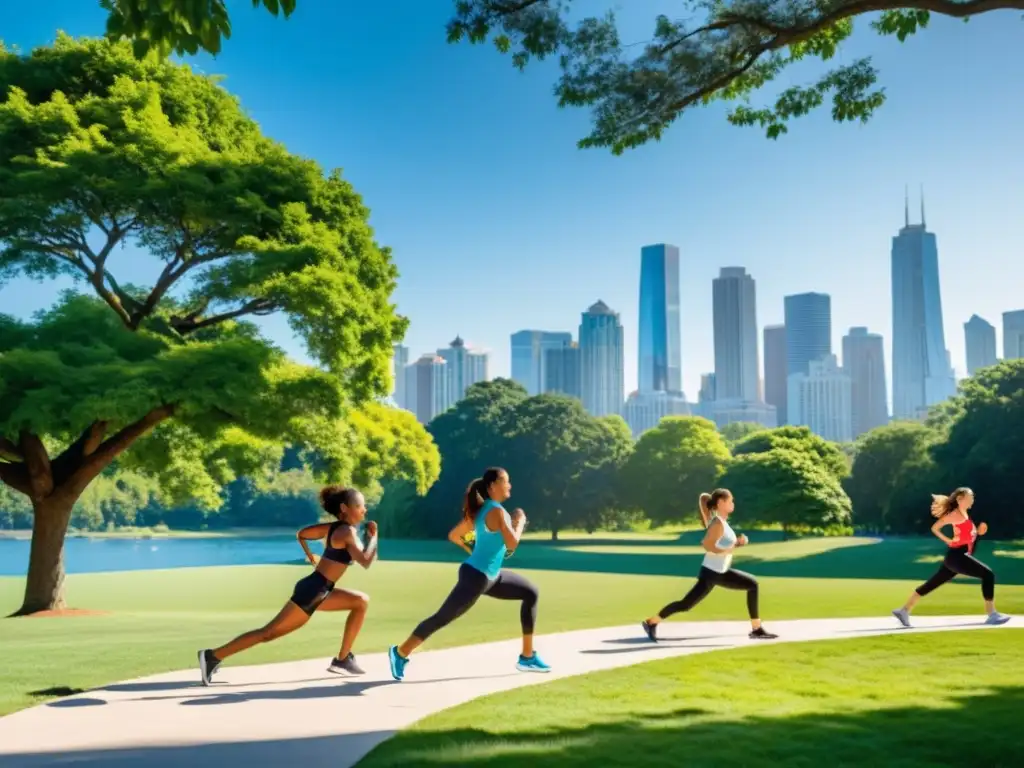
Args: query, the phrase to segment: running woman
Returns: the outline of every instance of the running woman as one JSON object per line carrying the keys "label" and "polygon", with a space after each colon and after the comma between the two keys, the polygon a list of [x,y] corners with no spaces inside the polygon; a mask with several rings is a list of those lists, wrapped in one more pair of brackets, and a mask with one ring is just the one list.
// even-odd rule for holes
{"label": "running woman", "polygon": [[652,642],[657,642],[657,628],[661,621],[676,613],[689,611],[697,605],[717,586],[729,589],[746,591],[748,611],[752,626],[749,638],[758,640],[774,639],[778,636],[768,632],[762,627],[758,604],[759,586],[757,580],[750,574],[731,568],[733,550],[748,544],[746,535],[737,536],[729,524],[728,519],[735,507],[733,496],[728,489],[717,489],[710,493],[702,493],[699,498],[699,508],[706,531],[702,544],[706,552],[697,582],[683,599],[666,605],[658,614],[642,622],[642,628]]}
{"label": "running woman", "polygon": [[[948,546],[948,550],[937,572],[927,581],[912,592],[905,605],[891,612],[904,627],[910,627],[910,613],[920,599],[958,575],[981,579],[983,596],[987,615],[986,624],[1001,625],[1009,621],[1010,617],[998,612],[994,606],[995,576],[991,569],[973,556],[974,547],[978,536],[987,533],[987,524],[983,522],[976,527],[968,513],[974,503],[975,497],[971,488],[962,487],[955,490],[950,496],[934,495],[930,511],[936,519],[930,531]],[[941,530],[947,526],[953,527],[953,539],[948,538]]]}
{"label": "running woman", "polygon": [[[511,496],[511,485],[507,471],[496,467],[488,469],[468,486],[463,503],[463,519],[449,533],[449,540],[470,554],[459,568],[457,583],[438,611],[420,623],[404,643],[389,649],[390,669],[395,680],[402,680],[411,654],[433,634],[467,612],[483,594],[501,600],[517,600],[521,602],[522,652],[515,667],[522,672],[550,672],[550,667],[542,661],[533,648],[533,639],[539,594],[537,587],[520,575],[502,569],[502,561],[518,546],[527,519],[520,508],[510,516],[501,504]],[[471,549],[464,540],[470,532],[475,532],[475,544]]]}
{"label": "running woman", "polygon": [[[364,675],[351,650],[366,616],[369,598],[365,593],[334,587],[354,561],[366,569],[376,560],[378,552],[377,525],[372,521],[365,524],[369,539],[364,548],[355,530],[365,517],[366,511],[364,496],[357,489],[334,485],[323,488],[320,494],[321,506],[327,513],[336,518],[336,522],[311,525],[297,531],[297,539],[315,571],[297,582],[290,599],[272,621],[263,627],[245,633],[219,648],[202,650],[198,654],[202,683],[209,686],[213,674],[224,660],[258,644],[272,641],[303,627],[317,609],[329,611],[348,611],[339,655],[331,661],[328,671],[338,674]],[[324,553],[318,560],[310,550],[308,541],[324,540]]]}

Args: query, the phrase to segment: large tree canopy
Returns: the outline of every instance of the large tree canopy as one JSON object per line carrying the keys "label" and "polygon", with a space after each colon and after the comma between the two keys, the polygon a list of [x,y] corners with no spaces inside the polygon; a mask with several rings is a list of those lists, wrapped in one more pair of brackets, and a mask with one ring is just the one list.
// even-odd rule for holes
{"label": "large tree canopy", "polygon": [[[70,293],[30,322],[0,316],[0,481],[31,499],[35,518],[24,612],[63,603],[63,539],[73,506],[88,485],[111,463],[156,478],[164,495],[217,505],[222,486],[239,475],[277,470],[285,444],[316,457],[323,476],[369,484],[390,475],[408,477],[422,493],[437,475],[437,450],[408,415],[388,415],[371,400],[389,390],[391,349],[406,327],[389,300],[397,275],[387,250],[375,244],[364,203],[337,171],[330,174],[265,137],[232,97],[211,79],[154,56],[138,60],[128,44],[60,37],[55,46],[21,56],[0,48],[0,279],[71,277],[93,295]],[[281,312],[321,368],[298,365],[261,336],[251,317]],[[154,277],[145,285],[122,278],[147,273]]]}
{"label": "large tree canopy", "polygon": [[811,432],[808,427],[791,425],[765,430],[757,431],[740,440],[733,448],[733,455],[738,456],[762,453],[774,450],[786,450],[805,453],[825,468],[835,477],[840,480],[849,474],[850,461],[838,444],[830,442]]}

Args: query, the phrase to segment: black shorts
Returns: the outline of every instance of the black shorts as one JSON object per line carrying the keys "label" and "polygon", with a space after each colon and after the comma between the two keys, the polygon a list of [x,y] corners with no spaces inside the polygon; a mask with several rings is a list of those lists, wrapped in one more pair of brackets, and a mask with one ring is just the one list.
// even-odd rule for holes
{"label": "black shorts", "polygon": [[295,586],[290,600],[294,603],[308,615],[311,616],[334,589],[335,584],[318,572],[314,572],[298,581]]}

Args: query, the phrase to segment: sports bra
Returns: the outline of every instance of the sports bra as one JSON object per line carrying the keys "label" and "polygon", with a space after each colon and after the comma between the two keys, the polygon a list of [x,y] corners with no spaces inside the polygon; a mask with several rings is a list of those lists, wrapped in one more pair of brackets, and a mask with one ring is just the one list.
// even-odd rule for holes
{"label": "sports bra", "polygon": [[961,548],[966,547],[969,554],[973,554],[973,548],[976,540],[977,530],[972,520],[969,518],[964,521],[953,525],[955,533],[953,541],[950,546],[954,548]]}
{"label": "sports bra", "polygon": [[322,558],[327,559],[345,565],[351,564],[352,560],[351,554],[346,547],[336,548],[332,546],[331,541],[334,534],[337,529],[348,524],[339,521],[332,524],[331,525],[326,536]]}

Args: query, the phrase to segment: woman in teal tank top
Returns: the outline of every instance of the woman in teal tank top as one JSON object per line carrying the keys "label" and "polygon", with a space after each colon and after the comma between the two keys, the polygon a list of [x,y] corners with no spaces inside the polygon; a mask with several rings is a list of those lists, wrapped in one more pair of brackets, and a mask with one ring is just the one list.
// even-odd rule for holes
{"label": "woman in teal tank top", "polygon": [[[507,554],[516,550],[526,523],[525,514],[517,508],[511,517],[501,504],[511,496],[511,485],[507,471],[494,467],[487,470],[467,488],[463,505],[463,520],[449,532],[449,540],[469,553],[459,570],[457,583],[438,611],[420,623],[407,640],[400,646],[392,646],[389,650],[390,667],[394,680],[402,680],[411,653],[433,634],[468,611],[482,595],[504,600],[520,600],[520,618],[523,636],[522,652],[516,664],[518,670],[526,672],[547,672],[551,670],[534,651],[533,638],[539,594],[536,586],[522,576],[502,569],[502,564]],[[475,534],[475,545],[471,549],[466,543],[465,538],[472,530]]]}

